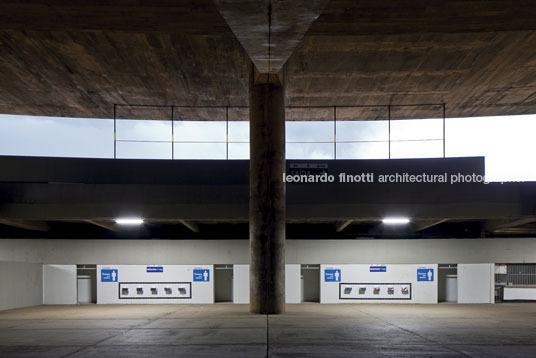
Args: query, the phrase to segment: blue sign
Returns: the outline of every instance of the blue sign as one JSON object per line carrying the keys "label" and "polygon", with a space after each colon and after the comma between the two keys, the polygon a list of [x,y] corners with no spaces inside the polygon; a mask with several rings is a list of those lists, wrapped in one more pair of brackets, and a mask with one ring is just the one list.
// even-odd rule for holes
{"label": "blue sign", "polygon": [[386,266],[370,266],[370,272],[386,272]]}
{"label": "blue sign", "polygon": [[434,269],[428,268],[418,268],[417,271],[417,281],[430,281],[428,282],[434,281]]}
{"label": "blue sign", "polygon": [[101,282],[117,282],[118,280],[118,270],[116,269],[102,269],[101,272]]}
{"label": "blue sign", "polygon": [[341,280],[341,270],[339,269],[326,269],[325,272],[325,282],[340,282]]}
{"label": "blue sign", "polygon": [[147,266],[146,268],[146,272],[149,273],[162,273],[163,271],[163,266]]}
{"label": "blue sign", "polygon": [[194,269],[193,272],[193,281],[196,282],[209,282],[210,280],[210,270],[208,269]]}

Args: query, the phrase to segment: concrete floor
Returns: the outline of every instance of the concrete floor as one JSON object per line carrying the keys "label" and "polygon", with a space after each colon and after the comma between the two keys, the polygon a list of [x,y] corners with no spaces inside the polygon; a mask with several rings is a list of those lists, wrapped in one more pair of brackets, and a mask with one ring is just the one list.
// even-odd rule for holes
{"label": "concrete floor", "polygon": [[287,313],[276,316],[250,315],[246,305],[112,305],[64,306],[41,306],[0,312],[0,357],[241,357],[384,357],[536,357],[536,304],[528,303],[511,304],[504,303],[493,305],[377,305],[373,304],[331,305],[306,304],[300,305],[287,305]]}

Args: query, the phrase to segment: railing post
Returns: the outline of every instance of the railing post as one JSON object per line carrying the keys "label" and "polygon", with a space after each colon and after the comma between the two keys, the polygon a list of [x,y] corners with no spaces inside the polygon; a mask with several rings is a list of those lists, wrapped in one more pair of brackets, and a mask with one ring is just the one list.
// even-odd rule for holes
{"label": "railing post", "polygon": [[172,161],[174,158],[174,106],[171,106],[171,138],[172,156]]}
{"label": "railing post", "polygon": [[389,103],[388,108],[388,159],[391,159],[391,106]]}
{"label": "railing post", "polygon": [[443,105],[443,157],[446,158],[446,106],[444,102]]}
{"label": "railing post", "polygon": [[336,136],[337,132],[336,128],[337,122],[337,107],[333,105],[334,126],[334,158],[336,161],[337,157],[337,152],[336,141],[337,143]]}
{"label": "railing post", "polygon": [[229,117],[228,106],[226,106],[226,160],[230,159],[229,158]]}
{"label": "railing post", "polygon": [[115,103],[114,105],[114,110],[113,108],[114,118],[114,159],[116,159],[117,155],[116,156],[117,148],[116,150],[117,144],[116,139],[117,141],[116,128],[116,109],[117,105]]}

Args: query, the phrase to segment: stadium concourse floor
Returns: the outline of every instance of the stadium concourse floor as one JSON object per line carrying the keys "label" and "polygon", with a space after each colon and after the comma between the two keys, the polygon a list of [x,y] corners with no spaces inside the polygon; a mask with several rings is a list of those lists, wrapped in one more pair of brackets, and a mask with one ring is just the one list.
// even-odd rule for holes
{"label": "stadium concourse floor", "polygon": [[39,306],[0,312],[0,357],[251,357],[524,357],[536,357],[536,303],[502,303],[493,305],[461,305],[351,304],[329,305],[310,304],[288,305],[286,314],[268,316],[249,314],[247,305],[220,304],[212,305],[93,305],[71,306]]}

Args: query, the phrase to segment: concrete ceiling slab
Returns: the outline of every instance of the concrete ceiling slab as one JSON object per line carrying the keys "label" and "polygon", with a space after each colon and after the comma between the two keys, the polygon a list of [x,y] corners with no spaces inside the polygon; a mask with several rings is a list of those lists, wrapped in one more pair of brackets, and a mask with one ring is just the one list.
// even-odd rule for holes
{"label": "concrete ceiling slab", "polygon": [[295,0],[291,1],[273,0],[249,0],[245,1],[235,0],[214,0],[221,14],[250,57],[260,73],[278,73],[282,68],[311,25],[318,17],[329,0]]}
{"label": "concrete ceiling slab", "polygon": [[[287,106],[403,105],[427,103],[446,103],[446,117],[536,114],[536,3],[527,0],[497,1],[457,1],[331,0],[307,31],[305,23],[314,17],[308,9],[316,7],[303,2],[273,2],[272,18],[284,24],[273,33],[275,41],[281,35],[281,54],[289,54],[285,69]],[[71,117],[112,118],[114,105],[247,106],[248,54],[212,0],[189,0],[127,3],[123,1],[48,1],[46,6],[39,0],[19,1],[9,0],[0,2],[0,113]],[[337,109],[337,120],[354,119],[386,119],[386,107],[370,108]],[[291,120],[333,120],[333,109],[290,109],[287,118]],[[416,107],[393,110],[393,118],[441,117],[442,109]],[[222,111],[184,108],[176,113],[178,119],[223,120]],[[233,18],[237,25],[250,26],[256,17],[267,19],[264,8],[250,5],[263,2],[245,1],[252,8],[243,10],[242,18]],[[156,119],[169,116],[166,108],[144,115],[144,119]],[[248,120],[243,109],[229,115],[230,120]],[[277,6],[294,6],[282,18],[278,18]],[[251,45],[259,45],[263,41],[252,41]]]}

